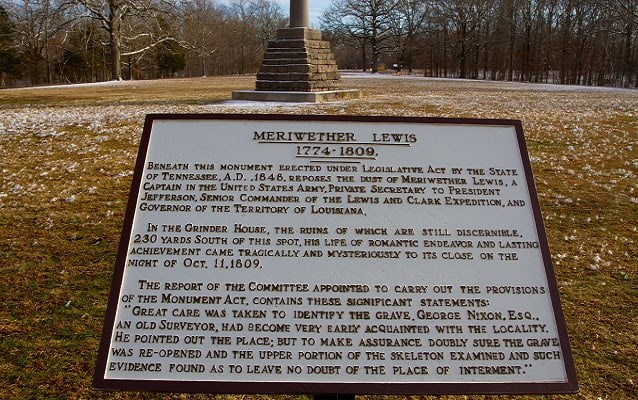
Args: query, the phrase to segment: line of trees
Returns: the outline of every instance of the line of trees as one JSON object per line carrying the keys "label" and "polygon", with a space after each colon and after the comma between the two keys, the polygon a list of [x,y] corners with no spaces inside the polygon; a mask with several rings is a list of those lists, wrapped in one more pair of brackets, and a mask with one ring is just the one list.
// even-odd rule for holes
{"label": "line of trees", "polygon": [[376,71],[384,66],[410,70],[422,69],[427,76],[594,85],[638,87],[636,67],[638,63],[638,0],[333,0],[330,7],[322,16],[322,29],[331,34],[342,67],[366,69]]}
{"label": "line of trees", "polygon": [[221,2],[204,0],[0,0],[0,86],[10,86],[102,81],[125,79],[146,79],[178,76],[192,76],[251,73],[257,70],[269,38],[274,37],[277,28],[286,25],[285,13],[278,4],[271,0],[232,0]]}
{"label": "line of trees", "polygon": [[[339,68],[380,71],[384,68],[420,72],[426,76],[632,87],[638,87],[638,0],[333,0],[321,17],[321,28],[332,41]],[[286,12],[272,0],[0,0],[0,87],[10,86],[102,81],[116,79],[145,79],[179,76],[188,77],[256,72],[269,39],[275,36],[276,28],[286,26]]]}

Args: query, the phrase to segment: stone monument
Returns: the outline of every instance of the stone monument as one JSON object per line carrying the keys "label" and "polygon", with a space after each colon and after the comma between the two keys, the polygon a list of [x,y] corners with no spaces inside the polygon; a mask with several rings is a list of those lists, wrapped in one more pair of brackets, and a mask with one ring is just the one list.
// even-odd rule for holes
{"label": "stone monument", "polygon": [[322,31],[309,28],[308,0],[290,0],[290,27],[277,30],[277,38],[269,43],[257,76],[255,91],[233,91],[233,99],[242,100],[299,102],[321,102],[357,98],[361,97],[361,90],[340,90],[340,77],[335,60],[328,41],[322,39]]}

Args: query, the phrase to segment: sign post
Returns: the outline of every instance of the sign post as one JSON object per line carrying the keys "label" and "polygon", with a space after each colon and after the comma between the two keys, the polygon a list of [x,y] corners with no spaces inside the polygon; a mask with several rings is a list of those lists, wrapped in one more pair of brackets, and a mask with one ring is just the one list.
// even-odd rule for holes
{"label": "sign post", "polygon": [[522,129],[519,121],[368,117],[311,117],[263,115],[149,115],[145,125],[119,251],[94,382],[95,388],[224,393],[402,394],[574,392],[578,387]]}

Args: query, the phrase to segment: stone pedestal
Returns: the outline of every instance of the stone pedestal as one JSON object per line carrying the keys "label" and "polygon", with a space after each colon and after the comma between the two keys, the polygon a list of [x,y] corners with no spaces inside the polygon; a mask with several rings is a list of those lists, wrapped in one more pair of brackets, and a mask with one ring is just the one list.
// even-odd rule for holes
{"label": "stone pedestal", "polygon": [[322,39],[321,31],[302,27],[278,28],[276,39],[269,42],[268,48],[264,56],[257,78],[255,91],[233,91],[233,99],[242,100],[302,102],[319,102],[341,100],[361,97],[361,92],[357,90],[340,90],[340,76],[328,41]]}
{"label": "stone pedestal", "polygon": [[256,90],[277,91],[302,91],[309,92],[335,90],[339,88],[339,73],[328,41],[323,40],[321,31],[301,27],[279,29],[276,40],[270,41],[259,71],[257,75]]}

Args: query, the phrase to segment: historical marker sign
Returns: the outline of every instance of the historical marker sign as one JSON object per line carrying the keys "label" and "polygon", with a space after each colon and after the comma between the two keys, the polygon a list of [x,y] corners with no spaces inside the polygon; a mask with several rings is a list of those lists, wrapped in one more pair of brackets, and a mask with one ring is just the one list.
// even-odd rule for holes
{"label": "historical marker sign", "polygon": [[122,237],[94,383],[96,388],[231,393],[472,393],[572,392],[578,388],[521,126],[517,121],[388,118],[197,115],[152,115],[147,117]]}

